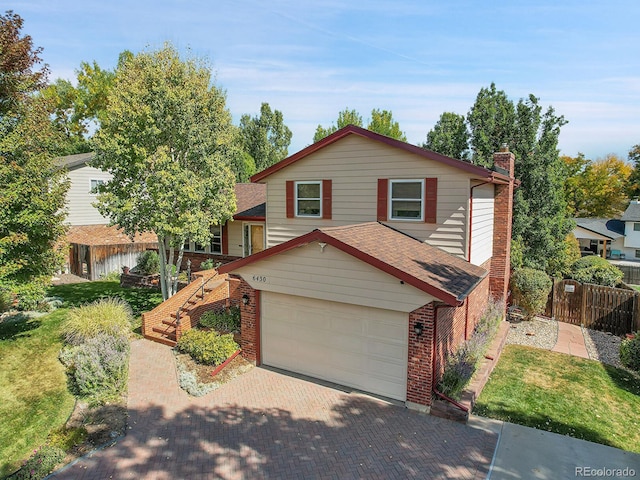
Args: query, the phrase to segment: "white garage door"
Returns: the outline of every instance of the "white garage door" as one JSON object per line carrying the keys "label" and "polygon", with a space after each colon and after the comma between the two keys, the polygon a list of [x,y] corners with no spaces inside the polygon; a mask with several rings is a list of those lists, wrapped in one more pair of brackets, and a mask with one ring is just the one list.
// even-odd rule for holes
{"label": "white garage door", "polygon": [[262,291],[261,331],[262,335],[262,363],[268,365],[304,374],[380,395],[404,401],[406,397],[408,318],[407,313],[326,301]]}

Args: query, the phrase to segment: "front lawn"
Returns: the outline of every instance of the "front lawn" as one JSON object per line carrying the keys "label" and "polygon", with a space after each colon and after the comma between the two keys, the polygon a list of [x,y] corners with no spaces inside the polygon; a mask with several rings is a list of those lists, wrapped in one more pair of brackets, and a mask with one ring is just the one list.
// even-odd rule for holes
{"label": "front lawn", "polygon": [[0,412],[0,478],[12,473],[34,450],[46,442],[49,432],[63,425],[74,408],[74,398],[68,390],[64,367],[57,358],[61,347],[60,328],[66,318],[68,307],[80,305],[107,296],[118,296],[129,302],[136,316],[156,306],[162,299],[159,293],[143,289],[123,289],[115,282],[100,281],[51,287],[49,294],[60,297],[65,301],[64,307],[44,316],[33,318],[20,314],[0,322]]}
{"label": "front lawn", "polygon": [[599,362],[534,348],[515,345],[508,345],[503,352],[500,360],[478,400],[473,413],[480,415],[570,436],[634,452],[640,453],[640,379],[626,371]]}

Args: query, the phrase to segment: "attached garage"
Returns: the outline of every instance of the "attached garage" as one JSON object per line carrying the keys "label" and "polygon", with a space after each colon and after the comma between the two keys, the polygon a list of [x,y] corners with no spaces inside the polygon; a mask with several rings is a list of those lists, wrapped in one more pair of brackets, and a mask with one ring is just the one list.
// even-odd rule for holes
{"label": "attached garage", "polygon": [[279,368],[412,404],[429,405],[434,352],[436,305],[460,307],[467,296],[487,274],[485,270],[379,223],[319,229],[251,256],[220,266],[219,273],[232,273],[242,278],[240,289],[243,294],[241,331],[243,356],[253,362]]}
{"label": "attached garage", "polygon": [[403,401],[406,399],[406,379],[408,347],[408,313],[347,304],[264,291],[261,297],[261,324],[262,364],[293,371],[379,395]]}

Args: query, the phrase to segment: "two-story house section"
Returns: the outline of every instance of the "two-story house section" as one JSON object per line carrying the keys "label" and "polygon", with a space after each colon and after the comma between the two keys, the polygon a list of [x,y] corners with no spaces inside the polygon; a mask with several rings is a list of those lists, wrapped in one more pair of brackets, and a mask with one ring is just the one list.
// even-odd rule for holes
{"label": "two-story house section", "polygon": [[433,388],[443,368],[445,355],[471,334],[490,297],[505,298],[508,284],[513,188],[513,155],[507,151],[494,154],[494,171],[448,157],[350,125],[252,177],[252,181],[266,184],[266,250],[221,266],[219,272],[240,276],[243,355],[250,361],[300,373],[397,400],[412,406],[429,407]]}

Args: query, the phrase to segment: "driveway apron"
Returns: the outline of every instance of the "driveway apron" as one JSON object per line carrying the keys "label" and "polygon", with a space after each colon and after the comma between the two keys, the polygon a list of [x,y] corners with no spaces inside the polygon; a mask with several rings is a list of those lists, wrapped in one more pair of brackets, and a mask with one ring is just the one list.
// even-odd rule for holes
{"label": "driveway apron", "polygon": [[353,478],[382,479],[430,478],[435,479],[483,479],[487,476],[497,440],[496,433],[421,414],[364,395],[345,392],[262,368],[255,368],[201,398],[190,397],[179,388],[171,351],[168,347],[141,339],[132,343],[128,406],[130,418],[128,434],[115,444],[80,460],[53,475],[57,479],[182,479],[293,479],[308,478],[347,479]]}

